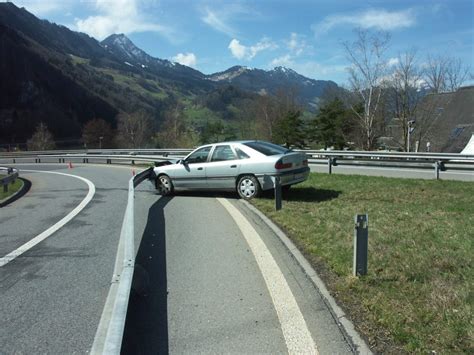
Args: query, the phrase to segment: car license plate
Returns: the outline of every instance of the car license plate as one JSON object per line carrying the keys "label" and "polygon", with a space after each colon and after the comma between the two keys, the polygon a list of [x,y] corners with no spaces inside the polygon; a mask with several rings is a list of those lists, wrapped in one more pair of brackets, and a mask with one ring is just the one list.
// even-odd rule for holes
{"label": "car license plate", "polygon": [[300,173],[299,174],[295,174],[294,177],[295,180],[298,180],[303,178],[304,176],[304,174]]}

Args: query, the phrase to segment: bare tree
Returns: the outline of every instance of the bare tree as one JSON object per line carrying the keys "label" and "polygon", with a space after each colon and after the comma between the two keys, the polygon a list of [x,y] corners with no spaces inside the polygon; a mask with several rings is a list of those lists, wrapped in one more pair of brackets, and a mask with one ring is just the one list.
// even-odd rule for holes
{"label": "bare tree", "polygon": [[88,148],[110,148],[112,145],[114,132],[110,124],[102,119],[93,119],[86,123],[83,129],[83,135],[82,135],[84,143]]}
{"label": "bare tree", "polygon": [[184,112],[183,113],[184,108],[183,104],[176,98],[164,113],[164,121],[154,138],[155,146],[170,148],[183,148],[192,147],[198,144],[197,133],[193,131],[191,127],[187,127],[185,123]]}
{"label": "bare tree", "polygon": [[118,139],[121,146],[134,148],[142,147],[148,143],[152,134],[152,120],[149,114],[144,111],[139,111],[131,114],[125,113],[121,113],[117,116],[118,126]]}
{"label": "bare tree", "polygon": [[36,130],[32,137],[27,141],[27,145],[29,150],[47,150],[54,149],[55,145],[53,138],[53,136],[44,123],[40,122],[36,129]]}
{"label": "bare tree", "polygon": [[470,72],[470,65],[463,65],[463,64],[460,58],[450,58],[447,64],[446,69],[446,82],[445,87],[446,85],[448,91],[453,92],[460,88],[468,78],[473,75]]}
{"label": "bare tree", "polygon": [[424,79],[433,93],[453,92],[460,88],[466,80],[472,76],[469,65],[463,65],[463,64],[460,58],[445,56],[436,56],[428,55],[427,61],[424,72]]}
{"label": "bare tree", "polygon": [[426,64],[424,72],[424,79],[430,89],[434,93],[440,93],[446,91],[446,73],[449,60],[446,56],[436,56],[428,55]]}
{"label": "bare tree", "polygon": [[416,120],[416,112],[421,96],[418,89],[422,76],[422,74],[417,63],[415,50],[411,50],[399,55],[392,74],[388,84],[387,95],[390,102],[390,106],[393,110],[392,115],[395,119],[400,129],[401,139],[399,142],[400,145],[406,152],[409,146],[408,138],[409,136],[408,132],[412,121]]}
{"label": "bare tree", "polygon": [[387,70],[387,62],[385,58],[385,53],[388,47],[390,39],[390,35],[386,32],[369,33],[368,31],[360,28],[356,30],[357,38],[353,43],[344,42],[343,44],[346,54],[352,65],[348,69],[350,76],[349,80],[353,91],[357,93],[363,105],[363,111],[361,112],[352,106],[353,113],[356,115],[358,123],[364,135],[364,148],[370,150],[375,147],[376,139],[378,134],[377,129],[377,118],[382,116],[378,114],[383,90],[382,86]]}
{"label": "bare tree", "polygon": [[259,95],[255,102],[255,108],[256,126],[262,137],[258,137],[267,140],[272,141],[274,128],[276,121],[276,113],[277,109],[276,104],[276,99],[272,96],[265,93]]}

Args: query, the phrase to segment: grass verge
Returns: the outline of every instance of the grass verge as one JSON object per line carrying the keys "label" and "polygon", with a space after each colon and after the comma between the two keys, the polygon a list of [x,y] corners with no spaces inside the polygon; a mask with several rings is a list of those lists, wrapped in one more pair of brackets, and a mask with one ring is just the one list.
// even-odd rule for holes
{"label": "grass verge", "polygon": [[[474,237],[474,184],[469,182],[399,179],[378,177],[311,174],[306,182],[293,187],[283,200],[283,209],[275,213],[273,195],[254,200],[253,204],[283,228],[325,280],[334,297],[350,316],[358,329],[367,339],[371,347],[377,352],[390,353],[410,352],[463,353],[474,353],[474,329],[472,307],[474,299],[473,247]],[[369,275],[357,278],[352,276],[353,240],[354,216],[358,213],[369,213]]]}
{"label": "grass verge", "polygon": [[5,193],[3,189],[3,186],[0,186],[0,201],[1,201],[12,195],[20,189],[22,185],[22,181],[20,179],[16,179],[16,180],[13,184],[9,184],[8,187],[8,192]]}

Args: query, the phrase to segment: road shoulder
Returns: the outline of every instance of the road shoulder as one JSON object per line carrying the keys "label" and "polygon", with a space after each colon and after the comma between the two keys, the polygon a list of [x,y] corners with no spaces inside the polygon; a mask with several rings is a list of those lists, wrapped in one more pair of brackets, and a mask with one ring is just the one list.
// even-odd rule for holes
{"label": "road shoulder", "polygon": [[286,248],[291,255],[317,290],[336,323],[340,329],[353,352],[361,354],[372,354],[371,350],[356,330],[353,324],[347,317],[344,311],[339,306],[329,292],[325,284],[311,265],[290,239],[286,235],[281,229],[259,210],[246,201],[241,200],[235,205],[240,205],[240,209],[246,210],[264,223],[274,234]]}

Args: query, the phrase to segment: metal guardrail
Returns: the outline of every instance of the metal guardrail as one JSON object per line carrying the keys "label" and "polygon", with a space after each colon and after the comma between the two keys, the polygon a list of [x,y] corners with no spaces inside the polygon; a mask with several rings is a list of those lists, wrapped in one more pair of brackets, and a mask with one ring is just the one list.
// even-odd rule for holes
{"label": "metal guardrail", "polygon": [[[150,177],[153,173],[153,169],[149,168],[132,177],[129,181],[127,205],[123,221],[120,238],[115,269],[107,301],[113,306],[110,315],[103,314],[100,323],[104,325],[104,329],[98,330],[91,352],[93,354],[120,354],[125,323],[134,270],[135,260],[134,233],[134,202],[135,188],[142,182]],[[103,336],[99,335],[99,331]]]}
{"label": "metal guardrail", "polygon": [[328,168],[328,173],[331,174],[333,166],[359,166],[364,167],[369,166],[398,168],[403,169],[409,168],[434,169],[435,178],[439,179],[440,171],[454,170],[463,171],[470,171],[474,173],[474,155],[469,155],[446,153],[422,153],[400,152],[385,152],[363,151],[331,151],[309,150],[295,150],[304,153],[308,156],[308,164],[317,165],[327,164]]}
{"label": "metal guardrail", "polygon": [[[369,166],[390,167],[404,169],[409,168],[432,169],[437,180],[441,171],[453,170],[474,172],[474,155],[469,155],[446,153],[423,153],[401,152],[359,151],[335,151],[313,150],[295,150],[306,154],[310,165],[319,165],[326,164],[331,175],[333,166]],[[108,165],[114,161],[129,162],[133,165],[137,162],[154,162],[166,160],[170,158],[181,158],[192,151],[189,149],[106,149],[102,150],[55,151],[35,152],[23,152],[1,153],[0,157],[14,163],[21,160],[34,158],[36,163],[44,162],[58,159],[59,163],[82,161],[89,164],[89,160],[99,161],[104,160]]]}
{"label": "metal guardrail", "polygon": [[0,178],[0,186],[3,186],[3,192],[7,193],[8,191],[8,186],[9,184],[13,184],[19,176],[19,173],[17,169],[9,167],[0,167],[0,175],[2,175],[6,174],[6,176],[2,178]]}

